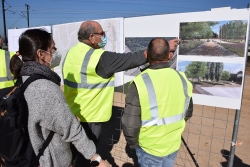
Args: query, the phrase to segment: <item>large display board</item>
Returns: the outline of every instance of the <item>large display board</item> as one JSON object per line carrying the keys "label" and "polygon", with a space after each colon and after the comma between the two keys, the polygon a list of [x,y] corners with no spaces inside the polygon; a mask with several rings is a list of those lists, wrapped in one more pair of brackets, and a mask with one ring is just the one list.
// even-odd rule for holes
{"label": "large display board", "polygon": [[[57,47],[62,55],[62,58],[60,66],[55,68],[54,70],[62,77],[62,63],[66,55],[70,48],[77,44],[79,42],[77,34],[79,30],[80,26],[84,21],[80,22],[77,22],[64,24],[54,25],[52,26],[53,38]],[[124,51],[123,46],[124,41],[123,34],[123,18],[110,18],[112,19],[107,19],[95,20],[95,21],[99,22],[103,29],[106,33],[108,40],[107,44],[104,49],[108,51],[111,51],[121,53]],[[116,74],[116,80],[115,84],[118,85],[122,85],[123,83],[123,78],[120,74]]]}
{"label": "large display board", "polygon": [[29,29],[39,28],[40,29],[44,29],[48,32],[51,33],[51,26],[41,26],[37,27],[24,28],[18,29],[8,29],[8,50],[11,51],[15,52],[19,50],[18,40],[21,34],[25,31]]}
{"label": "large display board", "polygon": [[[186,13],[159,15],[128,18],[124,18],[124,28],[125,44],[133,39],[141,39],[157,37],[162,37],[166,38],[173,37],[178,37],[183,40],[177,50],[176,69],[185,72],[188,78],[193,83],[193,100],[195,104],[197,104],[236,109],[240,109],[242,96],[247,49],[249,24],[249,11],[246,9],[214,9],[214,10],[202,12]],[[129,82],[133,77],[127,71],[127,75],[124,75],[124,80]],[[137,42],[144,41],[142,40],[137,40]]]}

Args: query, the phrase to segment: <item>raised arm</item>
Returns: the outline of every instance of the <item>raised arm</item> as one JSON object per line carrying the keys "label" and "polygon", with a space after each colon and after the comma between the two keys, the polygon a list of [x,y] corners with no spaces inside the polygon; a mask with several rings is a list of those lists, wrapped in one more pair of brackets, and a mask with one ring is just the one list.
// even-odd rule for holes
{"label": "raised arm", "polygon": [[118,72],[123,71],[137,67],[146,63],[147,63],[147,61],[143,53],[144,51],[135,52],[123,53],[118,53],[106,51],[101,55],[101,57],[97,66],[96,71],[98,75],[104,78],[108,78],[112,76],[114,73]]}

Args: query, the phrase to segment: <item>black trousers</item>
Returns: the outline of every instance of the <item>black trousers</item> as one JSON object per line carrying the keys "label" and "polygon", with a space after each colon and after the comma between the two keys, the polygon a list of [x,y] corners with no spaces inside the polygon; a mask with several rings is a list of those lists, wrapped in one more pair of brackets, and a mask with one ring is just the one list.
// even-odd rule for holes
{"label": "black trousers", "polygon": [[[85,131],[88,138],[94,142],[97,147],[101,134],[102,126],[102,123],[93,123],[81,122],[81,124]],[[76,157],[73,164],[73,167],[91,167],[90,162],[90,160],[87,160],[81,153],[77,152]]]}

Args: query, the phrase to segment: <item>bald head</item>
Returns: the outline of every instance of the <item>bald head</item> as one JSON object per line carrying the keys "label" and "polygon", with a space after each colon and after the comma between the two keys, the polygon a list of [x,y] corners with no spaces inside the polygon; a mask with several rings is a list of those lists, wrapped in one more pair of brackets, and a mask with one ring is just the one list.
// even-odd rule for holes
{"label": "bald head", "polygon": [[82,23],[78,32],[78,40],[80,41],[89,39],[89,38],[91,34],[96,32],[98,28],[99,30],[100,28],[102,29],[101,25],[97,22],[95,21],[87,21]]}
{"label": "bald head", "polygon": [[149,60],[149,62],[150,62],[167,61],[169,56],[169,51],[170,51],[168,42],[165,39],[161,38],[155,38],[151,40],[148,46],[147,52],[147,56]]}

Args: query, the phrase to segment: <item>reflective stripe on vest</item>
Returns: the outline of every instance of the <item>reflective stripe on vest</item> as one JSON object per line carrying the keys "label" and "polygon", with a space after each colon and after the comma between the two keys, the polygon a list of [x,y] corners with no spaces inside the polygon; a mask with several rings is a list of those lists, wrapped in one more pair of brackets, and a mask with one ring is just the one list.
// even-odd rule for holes
{"label": "reflective stripe on vest", "polygon": [[[82,71],[81,74],[81,83],[78,83],[70,81],[66,79],[64,79],[64,84],[72,88],[83,88],[88,89],[101,88],[99,89],[106,87],[113,87],[114,85],[114,81],[111,81],[106,83],[92,84],[88,84],[87,81],[87,75],[86,73],[88,64],[91,56],[94,51],[94,49],[90,49],[86,54],[86,57],[85,55],[84,60],[82,64],[81,71]],[[63,63],[63,67],[64,67],[64,63],[66,59],[66,56]]]}
{"label": "reflective stripe on vest", "polygon": [[11,52],[5,51],[5,66],[7,74],[7,76],[5,77],[0,77],[0,82],[3,82],[13,80],[14,78],[11,73],[10,68],[9,70],[10,56],[11,58],[10,53]]}
{"label": "reflective stripe on vest", "polygon": [[[146,86],[148,93],[148,95],[150,106],[151,120],[142,121],[142,126],[158,126],[162,125],[171,124],[175,122],[181,121],[184,117],[186,113],[187,108],[190,100],[190,98],[188,95],[187,87],[187,83],[183,76],[177,71],[177,72],[181,79],[184,91],[185,97],[185,102],[184,111],[180,114],[175,115],[170,117],[167,117],[159,119],[158,112],[158,107],[156,99],[156,96],[153,84],[148,74],[149,73],[146,73],[142,74],[142,78]],[[151,107],[154,106],[156,107]]]}

